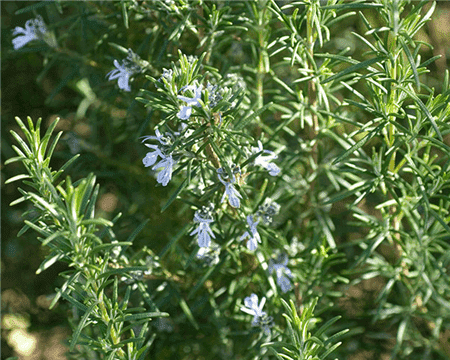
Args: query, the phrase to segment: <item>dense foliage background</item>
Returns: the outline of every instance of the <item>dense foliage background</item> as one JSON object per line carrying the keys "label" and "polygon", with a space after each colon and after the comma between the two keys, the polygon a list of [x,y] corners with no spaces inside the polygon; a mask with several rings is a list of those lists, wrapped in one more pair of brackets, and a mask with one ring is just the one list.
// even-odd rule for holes
{"label": "dense foliage background", "polygon": [[[290,342],[281,298],[293,301],[299,314],[317,300],[310,332],[337,316],[343,316],[327,330],[328,336],[349,329],[336,339],[321,338],[327,347],[343,342],[328,358],[349,359],[450,359],[450,213],[450,146],[448,68],[450,61],[450,5],[446,2],[371,1],[367,2],[285,1],[170,1],[1,2],[2,31],[2,358],[15,355],[22,359],[67,358],[68,340],[83,315],[63,299],[51,310],[47,309],[65,279],[57,274],[70,270],[67,263],[57,262],[37,276],[35,272],[49,252],[30,230],[18,237],[24,221],[37,215],[30,202],[9,206],[18,196],[18,182],[4,184],[7,179],[24,172],[22,163],[3,164],[16,155],[11,145],[16,143],[9,130],[22,133],[13,117],[41,119],[46,129],[57,117],[61,118],[54,132],[65,131],[53,155],[51,169],[58,169],[75,154],[81,155],[65,172],[74,182],[94,173],[100,186],[95,215],[114,222],[114,240],[125,241],[133,234],[133,245],[127,250],[130,263],[159,253],[161,268],[155,277],[142,280],[156,308],[171,316],[150,321],[150,334],[156,334],[146,359],[235,359],[276,358],[261,345],[268,341]],[[257,112],[243,128],[254,147],[260,138],[279,154],[277,163],[282,173],[276,178],[257,174],[249,180],[245,205],[255,211],[265,195],[275,197],[281,208],[271,227],[262,231],[261,253],[247,251],[237,240],[246,229],[245,218],[223,207],[216,231],[223,250],[220,265],[206,266],[193,259],[198,249],[191,232],[194,210],[203,204],[190,188],[161,213],[163,207],[185,179],[184,173],[175,174],[167,187],[159,186],[142,161],[147,151],[139,137],[154,134],[155,126],[165,120],[170,106],[142,90],[156,93],[154,81],[174,65],[179,67],[180,52],[202,59],[201,73],[232,88],[235,80],[244,91],[240,110],[223,119],[230,132],[237,121]],[[57,39],[57,47],[36,41],[14,51],[12,30],[40,14]],[[265,308],[276,324],[271,340],[251,326],[251,318],[238,310],[251,292],[268,298]],[[114,68],[113,61],[125,58],[129,47],[146,62],[145,72],[132,76],[130,93],[105,77]],[[292,290],[283,295],[263,265],[279,249],[290,256],[289,269],[294,273]],[[97,354],[77,347],[72,358],[103,358]],[[436,5],[430,20],[414,32],[415,25]],[[133,289],[129,303],[141,304],[140,292]],[[95,324],[84,331],[95,338]],[[226,157],[235,150],[224,147]],[[120,290],[125,293],[126,282],[121,281]]]}

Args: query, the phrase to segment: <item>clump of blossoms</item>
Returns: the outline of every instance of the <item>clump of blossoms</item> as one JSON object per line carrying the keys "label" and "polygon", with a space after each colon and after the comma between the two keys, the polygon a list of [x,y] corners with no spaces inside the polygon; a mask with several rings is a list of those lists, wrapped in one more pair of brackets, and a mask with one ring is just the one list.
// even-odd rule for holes
{"label": "clump of blossoms", "polygon": [[28,43],[33,40],[39,40],[44,41],[50,46],[56,47],[55,39],[49,33],[45,24],[41,16],[39,15],[34,19],[27,20],[25,24],[25,28],[19,27],[15,27],[13,31],[13,36],[20,35],[15,38],[12,41],[14,49],[17,50],[24,46]]}
{"label": "clump of blossoms", "polygon": [[210,246],[211,241],[211,237],[216,238],[210,227],[210,223],[213,223],[213,218],[214,204],[211,203],[207,206],[203,206],[201,210],[197,210],[194,215],[194,222],[199,224],[195,230],[190,233],[190,235],[197,235],[198,239],[198,244],[200,248],[206,248]]}
{"label": "clump of blossoms", "polygon": [[207,84],[208,96],[209,106],[211,109],[215,107],[223,98],[223,92],[226,90],[218,88],[218,85],[212,85],[212,84],[208,82]]}
{"label": "clump of blossoms", "polygon": [[257,226],[260,222],[259,218],[261,218],[265,224],[269,224],[273,221],[273,217],[279,212],[280,206],[269,198],[267,198],[263,205],[259,206],[258,211],[253,215],[247,215],[247,223],[250,230],[245,232],[240,239],[241,241],[250,238],[247,242],[247,248],[252,251],[256,250],[258,246],[258,243],[261,243],[261,238],[259,232],[258,234]]}
{"label": "clump of blossoms", "polygon": [[144,65],[147,63],[140,59],[141,58],[130,49],[128,49],[128,53],[127,58],[123,59],[121,64],[115,58],[114,63],[115,69],[111,71],[107,74],[108,80],[118,79],[118,85],[120,89],[130,92],[131,90],[129,83],[130,76],[143,71],[143,67],[140,65]]}
{"label": "clump of blossoms", "polygon": [[219,263],[220,247],[219,245],[212,242],[211,241],[210,246],[206,247],[201,247],[198,252],[196,256],[197,258],[198,259],[203,261],[203,266],[207,266],[208,267],[213,266]]}
{"label": "clump of blossoms", "polygon": [[[170,180],[172,176],[173,167],[176,162],[173,158],[172,153],[170,149],[173,143],[173,137],[170,133],[166,133],[164,137],[157,128],[155,131],[156,136],[144,136],[143,142],[151,139],[159,141],[160,145],[146,144],[144,145],[154,150],[153,152],[148,152],[142,161],[145,167],[153,166],[151,170],[162,169],[157,176],[157,182],[165,186],[167,185]],[[157,164],[156,162],[159,156],[161,159]]]}
{"label": "clump of blossoms", "polygon": [[263,204],[258,207],[258,210],[255,215],[261,217],[264,223],[267,224],[271,224],[273,220],[273,217],[278,214],[280,209],[280,205],[269,198],[266,198]]}
{"label": "clump of blossoms", "polygon": [[258,296],[255,294],[251,294],[251,296],[244,298],[244,305],[240,310],[246,313],[254,316],[252,323],[252,326],[258,326],[262,328],[268,336],[270,333],[270,328],[272,325],[273,320],[272,317],[267,316],[266,312],[262,311],[264,305],[266,301],[265,297],[262,298],[260,303],[258,305]]}

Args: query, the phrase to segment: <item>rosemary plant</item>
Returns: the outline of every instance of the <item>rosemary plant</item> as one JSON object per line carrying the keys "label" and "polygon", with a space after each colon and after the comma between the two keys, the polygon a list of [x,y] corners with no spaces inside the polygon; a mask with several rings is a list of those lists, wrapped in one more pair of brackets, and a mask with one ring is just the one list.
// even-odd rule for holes
{"label": "rosemary plant", "polygon": [[72,335],[67,340],[67,357],[75,359],[331,359],[450,359],[450,316],[450,101],[449,72],[433,73],[436,56],[429,56],[430,43],[421,40],[437,6],[429,1],[256,0],[242,2],[168,0],[164,1],[66,2],[9,3],[15,25],[24,16],[23,26],[12,27],[11,45],[5,62],[21,59],[42,61],[36,83],[47,91],[35,120],[14,107],[17,126],[6,120],[16,145],[7,146],[5,164],[22,163],[1,169],[9,178],[4,185],[22,197],[10,203],[24,213],[24,225],[17,236],[39,239],[46,253],[37,274],[63,262],[50,305],[65,308]]}

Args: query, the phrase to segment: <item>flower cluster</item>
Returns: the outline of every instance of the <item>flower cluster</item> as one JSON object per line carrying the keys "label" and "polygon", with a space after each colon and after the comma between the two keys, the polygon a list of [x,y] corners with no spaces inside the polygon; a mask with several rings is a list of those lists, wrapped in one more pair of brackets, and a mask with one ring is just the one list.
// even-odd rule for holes
{"label": "flower cluster", "polygon": [[[144,137],[143,142],[150,139],[157,140],[159,141],[160,145],[144,144],[148,147],[155,150],[152,152],[148,152],[143,160],[143,164],[148,167],[153,165],[152,170],[163,168],[159,173],[157,177],[157,182],[165,186],[166,186],[171,179],[173,167],[176,161],[173,159],[172,154],[169,150],[173,142],[173,138],[171,134],[167,132],[164,137],[157,128],[155,131],[156,136],[148,136]],[[157,164],[158,155],[161,159]]]}
{"label": "flower cluster", "polygon": [[262,204],[264,205],[259,206],[258,210],[255,215],[261,217],[264,223],[267,224],[271,224],[273,220],[273,217],[278,214],[280,207],[280,205],[269,198],[266,198],[264,203]]}
{"label": "flower cluster", "polygon": [[118,85],[120,89],[127,91],[131,91],[129,84],[129,79],[133,74],[141,72],[143,70],[140,64],[142,62],[139,56],[130,49],[128,49],[128,53],[127,58],[123,59],[121,65],[118,60],[114,60],[114,65],[116,68],[108,73],[106,76],[109,76],[108,80],[113,80],[118,78]]}
{"label": "flower cluster", "polygon": [[260,326],[265,332],[268,336],[270,333],[270,328],[272,325],[272,317],[267,316],[266,312],[262,311],[264,305],[266,301],[265,297],[262,298],[260,303],[258,305],[258,296],[255,294],[251,294],[251,296],[244,298],[244,305],[240,310],[246,313],[254,316],[252,323],[252,326]]}
{"label": "flower cluster", "polygon": [[203,206],[201,210],[197,210],[194,215],[194,222],[200,224],[195,230],[190,233],[190,235],[198,234],[198,244],[200,248],[209,248],[211,241],[211,237],[216,238],[209,225],[213,222],[213,216],[214,204],[210,203],[209,206]]}
{"label": "flower cluster", "polygon": [[221,89],[218,89],[218,85],[213,85],[208,82],[207,84],[208,96],[209,106],[211,109],[215,107],[223,98],[223,97]]}
{"label": "flower cluster", "polygon": [[15,50],[18,50],[29,42],[33,40],[44,40],[44,36],[47,32],[46,26],[41,16],[37,16],[37,18],[28,20],[25,24],[25,28],[19,27],[15,27],[13,31],[13,36],[20,35],[12,40],[13,46]]}
{"label": "flower cluster", "polygon": [[165,88],[168,90],[169,90],[168,86],[167,86],[172,80],[173,74],[173,70],[171,69],[167,69],[163,68],[163,72],[161,76],[158,80],[158,81],[163,83]]}
{"label": "flower cluster", "polygon": [[[148,153],[143,160],[145,166],[152,166],[153,170],[163,168],[156,178],[164,187],[170,180],[174,163],[173,158],[175,139],[179,149],[183,148],[181,134],[187,135],[196,132],[196,124],[192,124],[190,131],[188,121],[194,112],[193,108],[205,106],[205,111],[211,111],[217,125],[222,123],[221,115],[224,108],[213,111],[224,97],[230,92],[229,88],[221,88],[208,82],[206,88],[200,83],[194,80],[188,85],[181,87],[176,96],[183,103],[176,115],[181,130],[163,135],[156,129],[156,136],[146,136],[144,140],[157,140],[159,144],[146,144],[152,151]],[[207,205],[195,211],[193,220],[194,226],[190,233],[191,236],[195,236],[199,247],[196,257],[203,262],[203,266],[212,266],[219,263],[220,246],[212,241],[217,238],[211,227],[214,222],[214,203]],[[258,228],[262,221],[265,225],[271,224],[275,215],[279,212],[280,206],[268,197],[255,213],[246,216],[247,229],[240,237],[240,241],[246,241],[247,248],[254,252],[262,241]],[[232,163],[227,166],[220,167],[220,161],[219,166],[215,163],[218,180],[225,188],[221,200],[223,204],[227,198],[230,206],[236,209],[240,208],[242,196],[235,185],[240,185],[243,178],[240,166]],[[273,151],[263,149],[262,142],[258,141],[258,147],[248,147],[245,154],[253,160],[253,165],[262,167],[268,171],[269,175],[276,176],[280,173],[280,168],[272,161],[278,157]],[[262,309],[266,300],[263,296],[259,305],[257,295],[253,294],[245,299],[245,306],[241,310],[254,316],[252,326],[261,326],[268,335],[272,320]],[[270,273],[276,271],[277,281],[283,292],[288,291],[292,287],[288,278],[293,276],[283,258],[280,263],[270,262]],[[169,82],[173,82],[174,71],[164,69],[159,81],[164,83],[165,89],[170,92],[177,87],[173,83],[168,87]],[[195,141],[190,140],[189,144],[194,147]],[[202,90],[206,90],[204,100],[202,96]],[[229,77],[228,82],[235,78]],[[190,154],[195,157],[195,151]],[[162,159],[157,163],[158,158]]]}
{"label": "flower cluster", "polygon": [[203,261],[204,266],[211,266],[215,265],[219,263],[220,247],[218,244],[213,243],[208,247],[201,247],[198,252],[196,256],[199,259]]}
{"label": "flower cluster", "polygon": [[256,250],[258,246],[258,243],[261,243],[261,238],[259,232],[258,234],[257,226],[259,223],[261,221],[256,219],[261,218],[265,224],[270,224],[273,220],[273,218],[279,211],[280,206],[269,198],[267,198],[263,205],[259,206],[258,211],[253,215],[247,215],[247,223],[250,230],[245,232],[240,239],[241,241],[249,237],[251,238],[247,242],[247,248],[252,251]]}

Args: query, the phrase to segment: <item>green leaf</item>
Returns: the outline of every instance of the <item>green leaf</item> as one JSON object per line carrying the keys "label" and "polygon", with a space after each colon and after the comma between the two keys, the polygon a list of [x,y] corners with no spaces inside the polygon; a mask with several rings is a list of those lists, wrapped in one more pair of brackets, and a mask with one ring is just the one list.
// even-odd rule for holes
{"label": "green leaf", "polygon": [[430,121],[439,139],[439,140],[443,141],[442,135],[441,134],[433,117],[428,109],[418,96],[406,88],[402,86],[399,85],[396,87],[402,90],[410,96],[417,104],[425,114]]}
{"label": "green leaf", "polygon": [[171,247],[183,236],[184,236],[187,231],[191,225],[191,224],[188,223],[173,237],[171,239],[162,250],[158,255],[161,260],[162,258]]}
{"label": "green leaf", "polygon": [[145,312],[147,313],[131,314],[126,314],[123,318],[124,321],[135,322],[133,321],[141,320],[145,319],[150,320],[153,318],[160,317],[169,317],[169,313],[159,312]]}
{"label": "green leaf", "polygon": [[177,197],[180,193],[188,184],[188,178],[185,178],[183,182],[180,185],[170,197],[169,199],[162,208],[161,211],[161,213],[165,211],[170,205]]}
{"label": "green leaf", "polygon": [[[80,156],[80,154],[76,154],[63,165],[57,172],[53,177],[53,179],[55,182],[64,171],[67,168]],[[56,142],[55,140],[55,144],[56,146]]]}
{"label": "green leaf", "polygon": [[132,243],[136,237],[142,230],[147,224],[150,220],[151,219],[145,219],[130,235],[127,239],[126,242],[128,242],[131,247]]}
{"label": "green leaf", "polygon": [[27,174],[20,174],[18,175],[17,175],[5,181],[5,184],[8,184],[18,180],[27,179],[32,178]]}
{"label": "green leaf", "polygon": [[95,186],[96,178],[91,172],[85,180],[85,183],[83,191],[83,196],[81,199],[79,207],[79,214],[85,214],[87,207],[91,200],[91,195],[93,191]]}
{"label": "green leaf", "polygon": [[[27,158],[30,158],[32,154],[31,150],[25,142],[17,133],[12,130],[10,132],[15,139],[19,144]],[[23,154],[16,151],[19,155],[20,157]]]}
{"label": "green leaf", "polygon": [[341,342],[339,342],[337,343],[332,346],[326,351],[321,355],[320,356],[321,359],[324,359],[335,350],[343,343]]}
{"label": "green leaf", "polygon": [[97,300],[87,309],[85,313],[82,317],[79,323],[77,328],[74,333],[71,340],[70,349],[71,353],[73,351],[77,343],[79,337],[90,315],[94,310],[97,306],[98,302],[98,300]]}
{"label": "green leaf", "polygon": [[373,64],[378,62],[383,63],[381,62],[387,58],[384,56],[380,56],[375,58],[367,60],[351,66],[340,72],[321,81],[322,84],[328,83],[328,82],[336,80],[344,76],[358,71],[359,70],[365,69],[369,66]]}
{"label": "green leaf", "polygon": [[184,299],[180,298],[179,299],[179,304],[186,316],[190,322],[194,327],[197,330],[199,330],[199,326],[194,318],[192,313],[188,305]]}
{"label": "green leaf", "polygon": [[351,9],[366,9],[383,8],[384,6],[383,4],[371,3],[361,2],[353,1],[355,2],[346,3],[342,3],[335,5],[329,5],[321,6],[321,9],[325,10],[329,10],[334,9],[341,10],[346,9],[344,10]]}
{"label": "green leaf", "polygon": [[340,162],[354,152],[359,149],[363,146],[371,139],[380,132],[381,132],[382,128],[386,125],[386,122],[383,121],[383,122],[357,142],[341,155],[333,161],[332,165],[334,165]]}
{"label": "green leaf", "polygon": [[317,337],[319,337],[332,325],[337,321],[343,317],[339,315],[340,316],[336,316],[329,320],[318,329],[314,335]]}
{"label": "green leaf", "polygon": [[95,219],[90,219],[82,220],[80,223],[80,225],[96,225],[109,227],[113,227],[114,224],[110,221],[102,218],[97,218]]}
{"label": "green leaf", "polygon": [[124,0],[121,0],[122,15],[123,17],[124,25],[126,29],[129,29],[129,24],[128,15],[126,7],[126,4]]}
{"label": "green leaf", "polygon": [[90,250],[89,255],[87,256],[92,256],[98,252],[107,250],[111,249],[115,247],[124,246],[128,246],[132,245],[132,242],[126,241],[125,242],[121,242],[104,244],[96,246]]}
{"label": "green leaf", "polygon": [[420,91],[420,85],[419,76],[417,70],[417,68],[412,55],[407,45],[404,41],[402,37],[399,37],[399,39],[400,43],[404,50],[413,72],[414,78],[418,91]]}
{"label": "green leaf", "polygon": [[47,246],[50,242],[59,237],[66,237],[70,236],[70,232],[68,231],[56,231],[51,235],[46,238],[42,243],[41,245],[43,246]]}
{"label": "green leaf", "polygon": [[63,258],[64,258],[65,254],[63,253],[58,253],[52,252],[49,257],[48,257],[44,260],[36,271],[36,274],[40,274],[41,272],[45,270],[51,266],[57,261]]}
{"label": "green leaf", "polygon": [[268,108],[274,104],[271,102],[265,105],[261,108],[255,111],[244,119],[242,118],[235,124],[234,128],[235,130],[239,130],[245,127],[252,121]]}
{"label": "green leaf", "polygon": [[[52,309],[62,295],[69,297],[65,292],[69,286],[70,285],[74,282],[78,280],[78,278],[81,273],[79,272],[75,272],[61,287],[60,289],[56,289],[56,294],[51,303],[48,309]],[[85,311],[85,306],[81,304],[84,308],[83,311]]]}

